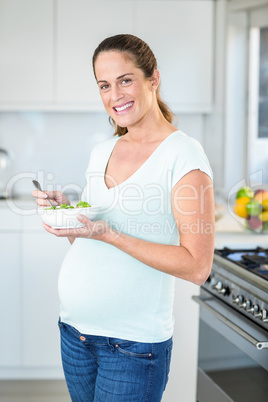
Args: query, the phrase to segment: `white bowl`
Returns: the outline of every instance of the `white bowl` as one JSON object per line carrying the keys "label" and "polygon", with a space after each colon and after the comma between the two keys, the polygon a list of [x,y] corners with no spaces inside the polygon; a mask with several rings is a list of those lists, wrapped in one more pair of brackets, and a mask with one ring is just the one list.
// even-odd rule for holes
{"label": "white bowl", "polygon": [[77,220],[77,215],[85,215],[88,219],[93,220],[97,216],[101,209],[101,207],[97,205],[89,207],[81,208],[55,209],[54,210],[43,208],[39,208],[37,213],[41,216],[42,221],[53,228],[59,229],[74,228],[79,228],[85,226],[81,222]]}

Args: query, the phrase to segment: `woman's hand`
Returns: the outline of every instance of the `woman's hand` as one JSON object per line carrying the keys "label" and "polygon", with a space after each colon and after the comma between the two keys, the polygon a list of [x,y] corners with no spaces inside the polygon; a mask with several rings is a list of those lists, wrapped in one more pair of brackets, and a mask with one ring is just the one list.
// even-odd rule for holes
{"label": "woman's hand", "polygon": [[77,238],[92,238],[92,239],[105,241],[105,238],[107,234],[112,232],[112,229],[106,221],[93,221],[89,219],[83,215],[78,215],[77,219],[86,226],[73,229],[54,229],[47,225],[43,223],[44,228],[50,233],[58,237],[66,237],[74,239]]}
{"label": "woman's hand", "polygon": [[49,201],[48,203],[47,197],[51,201],[53,205],[57,205],[64,204],[70,205],[70,201],[67,198],[62,192],[58,191],[45,191],[33,190],[32,195],[36,198],[36,202],[39,207],[45,207],[50,206]]}

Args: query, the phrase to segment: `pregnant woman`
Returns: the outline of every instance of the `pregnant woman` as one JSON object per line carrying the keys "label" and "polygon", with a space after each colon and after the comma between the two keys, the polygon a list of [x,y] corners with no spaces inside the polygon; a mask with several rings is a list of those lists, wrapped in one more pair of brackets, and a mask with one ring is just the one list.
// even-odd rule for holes
{"label": "pregnant woman", "polygon": [[[107,38],[100,43],[93,54],[93,68],[102,101],[115,129],[114,137],[95,146],[91,153],[86,175],[87,183],[81,200],[104,207],[96,220],[92,221],[81,215],[79,219],[85,227],[77,229],[54,229],[44,224],[46,230],[57,237],[69,237],[71,247],[63,262],[59,277],[60,315],[59,323],[61,338],[62,361],[66,380],[72,401],[126,402],[137,401],[157,402],[161,400],[168,378],[172,347],[174,282],[176,277],[201,285],[209,275],[212,264],[214,245],[214,208],[212,172],[201,145],[195,140],[176,128],[172,123],[172,114],[159,95],[160,76],[154,54],[146,43],[133,35],[123,34]],[[33,194],[39,206],[48,206],[47,196],[57,203],[70,203],[61,192],[42,192],[35,190]]]}

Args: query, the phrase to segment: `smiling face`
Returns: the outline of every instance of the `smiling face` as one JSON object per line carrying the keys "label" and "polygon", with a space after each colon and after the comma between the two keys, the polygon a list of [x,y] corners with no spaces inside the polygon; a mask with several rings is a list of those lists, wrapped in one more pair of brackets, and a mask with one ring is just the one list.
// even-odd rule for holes
{"label": "smiling face", "polygon": [[150,79],[145,78],[143,71],[136,66],[127,53],[122,53],[115,51],[108,51],[106,52],[101,52],[98,56],[95,63],[95,72],[102,100],[105,108],[107,112],[120,127],[130,127],[135,126],[143,121],[148,117],[157,104],[156,96],[155,92],[157,88],[159,80],[158,71],[156,70]]}

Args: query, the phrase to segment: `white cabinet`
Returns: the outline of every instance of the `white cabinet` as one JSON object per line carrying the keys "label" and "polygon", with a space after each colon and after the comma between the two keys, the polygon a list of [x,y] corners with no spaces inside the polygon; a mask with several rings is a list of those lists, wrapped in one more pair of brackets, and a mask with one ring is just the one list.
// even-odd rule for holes
{"label": "white cabinet", "polygon": [[213,81],[213,28],[214,2],[210,0],[193,0],[191,1],[158,1],[153,3],[149,1],[137,2],[136,33],[150,45],[156,56],[162,80],[160,89],[164,100],[175,110],[182,112],[210,112],[213,101],[212,85]]}
{"label": "white cabinet", "polygon": [[9,369],[11,367],[19,367],[22,362],[22,357],[20,345],[21,335],[21,289],[20,260],[20,238],[19,233],[12,232],[8,232],[4,234],[0,232],[0,254],[1,258],[0,267],[0,314],[1,320],[0,343],[0,368],[5,367]]}
{"label": "white cabinet", "polygon": [[61,366],[60,352],[59,333],[57,324],[59,316],[59,304],[57,286],[58,274],[63,258],[70,246],[67,239],[63,238],[57,238],[44,231],[36,232],[24,231],[22,235],[22,303],[23,309],[22,332],[23,337],[22,354],[23,365],[26,367],[56,368]]}
{"label": "white cabinet", "polygon": [[196,394],[197,376],[199,322],[199,307],[192,299],[192,295],[199,295],[200,291],[199,286],[189,282],[176,278],[175,285],[174,314],[174,326],[173,345],[169,378],[168,384],[164,393],[162,402],[194,402]]}
{"label": "white cabinet", "polygon": [[58,102],[86,103],[95,108],[102,108],[101,102],[92,69],[92,56],[95,48],[101,40],[108,36],[120,33],[132,33],[144,39],[155,52],[162,78],[161,87],[163,98],[170,105],[173,110],[183,112],[210,112],[213,101],[212,85],[213,81],[213,0],[179,1],[124,1],[124,7],[120,1],[101,1],[94,3],[83,0],[59,0],[58,4],[57,39],[57,62],[56,93]]}
{"label": "white cabinet", "polygon": [[60,354],[60,341],[58,328],[59,304],[57,287],[58,275],[61,264],[70,246],[68,239],[55,237],[44,231],[39,215],[23,216],[23,207],[20,215],[1,205],[0,212],[0,312],[1,320],[0,343],[0,379],[25,378],[63,378]]}
{"label": "white cabinet", "polygon": [[93,53],[98,44],[106,37],[126,32],[133,33],[133,1],[97,1],[93,2],[85,0],[58,0],[56,38],[57,36],[56,84],[56,100],[60,103],[65,102],[78,103],[86,103],[95,108],[103,108],[92,67],[92,59]]}
{"label": "white cabinet", "polygon": [[94,50],[101,40],[108,36],[120,33],[132,33],[144,39],[154,50],[162,77],[162,90],[163,97],[175,112],[205,113],[210,111],[213,101],[212,89],[213,77],[213,0],[171,1],[160,0],[155,2],[134,0],[116,1],[101,0],[97,1],[79,0],[0,0],[0,109],[79,110],[93,111],[104,110],[100,98],[92,69],[92,56]]}
{"label": "white cabinet", "polygon": [[18,104],[22,105],[28,102],[51,102],[53,99],[53,0],[0,0],[0,106],[16,108]]}

